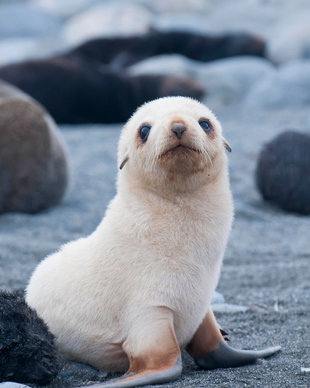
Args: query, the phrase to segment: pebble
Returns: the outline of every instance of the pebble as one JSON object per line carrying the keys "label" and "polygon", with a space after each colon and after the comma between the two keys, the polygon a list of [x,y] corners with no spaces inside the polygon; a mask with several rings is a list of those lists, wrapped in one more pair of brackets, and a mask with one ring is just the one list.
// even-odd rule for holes
{"label": "pebble", "polygon": [[230,304],[224,303],[216,303],[218,304],[213,304],[212,307],[213,312],[222,313],[233,313],[246,312],[248,309],[248,307],[241,305]]}
{"label": "pebble", "polygon": [[216,291],[215,291],[212,297],[211,303],[212,305],[217,304],[221,304],[225,303],[225,299],[223,295]]}

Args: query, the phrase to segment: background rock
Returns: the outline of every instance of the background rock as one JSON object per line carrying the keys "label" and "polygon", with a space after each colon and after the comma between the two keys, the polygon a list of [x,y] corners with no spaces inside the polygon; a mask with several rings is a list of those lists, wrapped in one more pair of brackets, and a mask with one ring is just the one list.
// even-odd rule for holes
{"label": "background rock", "polygon": [[14,37],[36,37],[41,38],[47,36],[56,35],[61,27],[61,23],[59,19],[45,12],[38,7],[25,1],[17,1],[16,0],[3,2],[1,5],[0,14],[0,39]]}
{"label": "background rock", "polygon": [[139,62],[128,69],[129,72],[134,75],[149,74],[168,74],[183,77],[187,77],[191,76],[195,78],[201,66],[200,62],[188,59],[181,55],[175,54],[170,55],[162,55],[154,56]]}
{"label": "background rock", "polygon": [[38,48],[38,39],[34,38],[23,38],[17,37],[19,38],[8,38],[0,40],[0,66],[5,64],[19,62],[29,58],[35,56]]}
{"label": "background rock", "polygon": [[268,74],[254,85],[252,89],[249,93],[245,101],[245,105],[250,108],[271,110],[272,109],[279,109],[297,107],[307,107],[310,103],[310,61],[305,60],[289,63],[282,66],[276,71]]}
{"label": "background rock", "polygon": [[213,109],[218,109],[223,106],[243,101],[249,90],[258,80],[263,79],[274,72],[273,66],[267,61],[263,59],[252,57],[236,57],[234,58],[215,61],[207,65],[201,66],[199,74],[199,79],[203,84],[207,94],[206,101]]}
{"label": "background rock", "polygon": [[3,382],[5,383],[0,383],[0,388],[30,388],[30,387],[23,384],[16,383],[12,382]]}
{"label": "background rock", "polygon": [[256,182],[258,189],[264,198],[286,211],[299,213],[305,215],[310,215],[310,134],[288,130],[283,132],[270,142],[265,144],[259,155],[256,170]]}
{"label": "background rock", "polygon": [[268,58],[275,63],[279,64],[294,60],[305,58],[310,58],[310,32],[309,13],[305,9],[305,13],[300,12],[300,15],[293,14],[281,21],[274,34],[270,37],[267,52]]}
{"label": "background rock", "polygon": [[40,7],[45,11],[53,15],[64,18],[69,17],[77,13],[82,11],[97,0],[39,0],[33,0],[32,3]]}
{"label": "background rock", "polygon": [[189,13],[196,14],[201,12],[205,13],[208,8],[210,1],[208,0],[189,0],[185,1],[173,0],[155,0],[157,1],[149,0],[138,0],[139,3],[145,6],[150,9],[154,12],[162,15],[169,13],[169,14]]}
{"label": "background rock", "polygon": [[63,196],[67,185],[68,173],[67,158],[63,141],[54,121],[40,105],[18,90],[1,81],[0,86],[0,213],[7,212],[19,212],[34,213],[59,203]]}
{"label": "background rock", "polygon": [[82,13],[72,17],[65,24],[63,29],[62,38],[67,42],[73,45],[76,45],[92,38],[108,36],[124,36],[140,34],[147,32],[150,26],[152,17],[151,13],[145,8],[133,3],[125,3],[124,5],[117,2],[95,6]]}

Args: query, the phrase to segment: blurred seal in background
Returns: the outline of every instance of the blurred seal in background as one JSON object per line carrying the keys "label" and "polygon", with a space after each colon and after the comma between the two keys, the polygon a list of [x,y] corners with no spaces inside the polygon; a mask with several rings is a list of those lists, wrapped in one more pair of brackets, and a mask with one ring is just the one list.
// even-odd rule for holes
{"label": "blurred seal in background", "polygon": [[176,53],[198,61],[206,62],[216,59],[240,55],[247,55],[264,56],[265,50],[265,42],[260,38],[254,35],[246,33],[233,33],[215,36],[209,36],[188,32],[159,32],[155,31],[143,36],[107,38],[91,40],[66,53],[51,58],[12,64],[0,68],[0,78],[18,87],[41,103],[58,123],[113,123],[126,121],[137,107],[147,101],[166,96],[185,96],[201,99],[204,94],[203,88],[193,80],[175,77],[170,75],[131,75],[127,73],[126,68],[131,65],[149,57],[157,55]]}
{"label": "blurred seal in background", "polygon": [[260,153],[256,169],[256,181],[257,187],[264,199],[276,205],[285,211],[299,213],[305,215],[310,215],[310,134],[298,132],[297,131],[287,130],[276,137],[264,146]]}

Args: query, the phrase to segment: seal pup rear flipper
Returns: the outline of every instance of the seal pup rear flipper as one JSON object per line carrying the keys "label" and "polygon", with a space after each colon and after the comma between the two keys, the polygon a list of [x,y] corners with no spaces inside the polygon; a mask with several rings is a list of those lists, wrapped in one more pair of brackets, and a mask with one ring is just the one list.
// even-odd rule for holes
{"label": "seal pup rear flipper", "polygon": [[188,353],[192,356],[196,364],[201,368],[207,370],[222,368],[237,367],[254,363],[260,358],[264,358],[269,357],[280,351],[281,346],[270,347],[262,350],[240,350],[234,349],[227,344],[219,329],[212,311],[210,310],[201,324],[187,348]]}
{"label": "seal pup rear flipper", "polygon": [[210,352],[203,357],[195,357],[194,360],[197,365],[201,368],[207,370],[215,369],[220,368],[224,368],[237,367],[254,363],[260,358],[264,358],[269,357],[276,353],[280,351],[281,346],[276,346],[257,351],[258,350],[238,350],[231,347],[224,341],[220,341],[218,348]]}

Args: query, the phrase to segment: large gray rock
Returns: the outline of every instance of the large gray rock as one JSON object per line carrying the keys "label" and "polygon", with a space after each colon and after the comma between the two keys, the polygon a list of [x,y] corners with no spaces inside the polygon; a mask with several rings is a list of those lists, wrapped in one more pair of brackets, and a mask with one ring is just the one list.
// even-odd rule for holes
{"label": "large gray rock", "polygon": [[17,89],[1,81],[0,86],[0,213],[7,212],[19,212],[34,213],[59,203],[64,195],[68,179],[68,171],[67,158],[62,138],[53,120],[39,104]]}
{"label": "large gray rock", "polygon": [[63,29],[62,38],[67,42],[73,45],[76,45],[92,38],[100,37],[121,36],[136,35],[146,33],[149,29],[151,24],[152,16],[151,12],[143,7],[133,3],[126,3],[112,2],[105,4],[99,5],[92,7],[86,11],[70,18],[65,24]]}
{"label": "large gray rock", "polygon": [[245,106],[258,109],[274,109],[298,107],[305,107],[310,105],[310,61],[298,61],[284,65],[278,70],[268,74],[255,84],[245,100]]}
{"label": "large gray rock", "polygon": [[56,35],[61,26],[61,21],[57,18],[45,12],[29,2],[21,1],[8,1],[0,4],[0,39],[12,37],[42,37]]}

